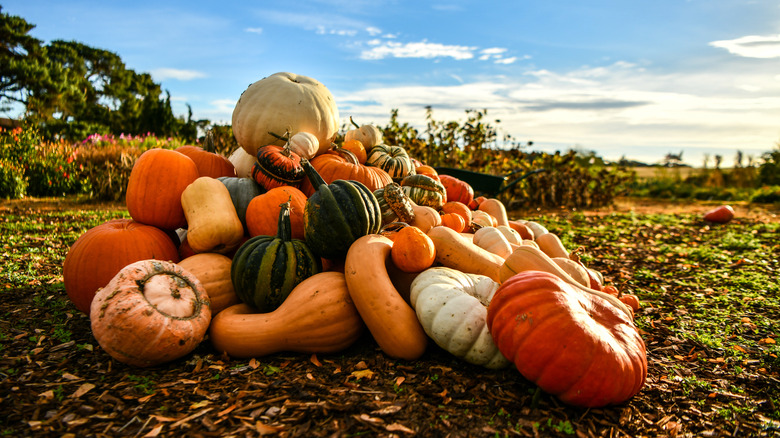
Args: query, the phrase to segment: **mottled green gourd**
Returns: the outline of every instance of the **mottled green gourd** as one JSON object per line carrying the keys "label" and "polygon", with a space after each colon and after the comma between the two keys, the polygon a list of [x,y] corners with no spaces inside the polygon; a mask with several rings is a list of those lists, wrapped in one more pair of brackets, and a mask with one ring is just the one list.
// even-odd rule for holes
{"label": "mottled green gourd", "polygon": [[335,180],[331,184],[327,184],[308,160],[303,159],[301,164],[315,191],[307,200],[303,217],[305,240],[315,254],[328,259],[339,259],[344,257],[354,241],[365,235],[378,233],[382,223],[380,207],[373,193],[361,182],[349,180]]}
{"label": "mottled green gourd", "polygon": [[290,212],[290,201],[281,205],[277,236],[258,235],[247,240],[238,250],[234,256],[231,268],[231,277],[235,292],[242,301],[257,308],[261,312],[269,312],[278,308],[298,283],[321,271],[321,260],[309,247],[305,241],[291,238]]}

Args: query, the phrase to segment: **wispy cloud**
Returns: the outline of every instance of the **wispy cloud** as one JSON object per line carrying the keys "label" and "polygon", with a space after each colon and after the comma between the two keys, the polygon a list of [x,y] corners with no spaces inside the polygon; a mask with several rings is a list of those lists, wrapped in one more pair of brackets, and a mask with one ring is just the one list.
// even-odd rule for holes
{"label": "wispy cloud", "polygon": [[780,58],[780,34],[776,35],[764,36],[751,35],[731,40],[714,41],[710,43],[711,46],[726,49],[731,53],[742,57],[759,58]]}
{"label": "wispy cloud", "polygon": [[377,87],[336,96],[343,114],[382,124],[388,119],[388,108],[398,109],[400,119],[424,130],[425,107],[431,105],[437,120],[464,120],[464,109],[488,109],[488,117],[502,120],[499,127],[520,141],[531,140],[542,150],[562,150],[576,145],[602,150],[607,158],[616,159],[623,155],[648,161],[660,160],[667,153],[684,147],[692,152],[686,153],[686,161],[699,166],[702,153],[720,153],[727,156],[739,150],[755,156],[771,148],[780,132],[773,120],[780,110],[780,83],[773,75],[741,77],[743,81],[750,82],[763,89],[763,93],[748,96],[739,86],[723,87],[723,83],[732,83],[740,74],[737,67],[716,72],[658,73],[630,63],[621,62],[606,66],[582,68],[562,73],[541,70],[529,71],[521,77],[493,77],[446,86],[415,86]]}
{"label": "wispy cloud", "polygon": [[204,73],[192,70],[188,70],[169,68],[158,68],[152,70],[150,72],[155,81],[161,81],[171,79],[185,81],[207,77]]}
{"label": "wispy cloud", "polygon": [[251,33],[261,34],[263,33],[263,29],[259,27],[249,27],[251,28],[246,28],[245,31]]}
{"label": "wispy cloud", "polygon": [[469,59],[473,58],[476,47],[456,45],[446,45],[438,43],[431,43],[426,41],[402,43],[393,41],[385,41],[373,40],[369,43],[374,46],[363,51],[360,56],[362,59],[371,60],[383,59],[388,57],[397,58],[433,58],[450,57],[457,60]]}

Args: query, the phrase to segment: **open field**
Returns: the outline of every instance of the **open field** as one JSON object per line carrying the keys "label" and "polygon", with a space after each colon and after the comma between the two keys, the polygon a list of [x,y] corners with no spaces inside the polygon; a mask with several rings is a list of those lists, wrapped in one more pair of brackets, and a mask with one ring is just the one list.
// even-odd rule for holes
{"label": "open field", "polygon": [[641,393],[622,405],[584,410],[563,405],[552,396],[540,393],[513,368],[493,372],[462,362],[431,343],[425,355],[417,361],[394,360],[384,355],[368,333],[343,353],[324,355],[277,354],[245,361],[216,355],[206,339],[192,354],[180,360],[150,369],[133,368],[112,360],[94,341],[87,316],[77,311],[67,299],[62,284],[62,263],[69,247],[85,230],[110,218],[128,215],[120,204],[81,204],[57,199],[0,202],[1,269],[0,274],[0,407],[5,414],[0,421],[0,433],[9,436],[332,436],[446,436],[711,437],[780,436],[780,329],[779,244],[780,226],[777,209],[736,203],[736,218],[726,226],[702,222],[701,214],[717,204],[620,199],[611,207],[590,211],[515,211],[511,215],[540,222],[559,235],[568,249],[582,248],[583,261],[623,292],[637,294],[643,302],[635,320],[647,347],[648,377]]}

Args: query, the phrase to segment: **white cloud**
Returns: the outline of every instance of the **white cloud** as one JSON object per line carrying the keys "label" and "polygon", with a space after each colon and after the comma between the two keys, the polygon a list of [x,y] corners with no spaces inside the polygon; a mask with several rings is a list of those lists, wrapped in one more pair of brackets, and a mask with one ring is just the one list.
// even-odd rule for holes
{"label": "white cloud", "polygon": [[251,28],[246,28],[245,31],[251,33],[262,34],[263,30],[262,28],[256,27],[249,27]]}
{"label": "white cloud", "polygon": [[405,43],[390,41],[381,42],[374,39],[370,44],[375,46],[368,50],[363,51],[360,56],[363,59],[373,60],[382,59],[389,57],[398,58],[424,58],[428,59],[433,58],[449,57],[459,60],[470,59],[474,57],[474,51],[478,48],[474,47],[455,45],[447,45],[436,43],[430,43],[426,41]]}
{"label": "white cloud", "polygon": [[204,73],[192,70],[188,70],[169,68],[160,68],[151,70],[151,74],[155,81],[160,81],[170,79],[186,81],[189,80],[207,77]]}
{"label": "white cloud", "polygon": [[499,64],[511,64],[517,61],[518,58],[516,57],[511,57],[509,58],[500,58],[495,60],[494,63]]}
{"label": "white cloud", "polygon": [[[432,106],[435,120],[465,120],[465,109],[488,109],[488,120],[500,119],[499,129],[522,142],[534,140],[536,150],[565,150],[576,145],[600,151],[607,159],[618,159],[622,156],[651,162],[660,161],[666,153],[686,149],[685,161],[693,165],[701,165],[703,153],[731,156],[738,150],[755,157],[771,149],[780,136],[776,116],[780,111],[780,84],[773,74],[743,73],[738,65],[723,70],[668,74],[649,71],[641,66],[623,62],[601,67],[586,67],[562,73],[544,70],[530,71],[521,77],[493,77],[446,86],[421,85],[374,87],[336,97],[342,113],[384,125],[389,117],[389,108],[398,109],[400,121],[424,130],[425,106]],[[746,82],[762,88],[762,93],[747,93],[741,87]]]}
{"label": "white cloud", "polygon": [[375,36],[381,34],[382,31],[378,28],[374,27],[369,27],[365,29],[365,31],[370,34],[368,35]]}
{"label": "white cloud", "polygon": [[711,46],[725,49],[731,53],[742,57],[759,58],[780,58],[780,34],[768,36],[745,36],[737,39],[716,41],[709,43]]}

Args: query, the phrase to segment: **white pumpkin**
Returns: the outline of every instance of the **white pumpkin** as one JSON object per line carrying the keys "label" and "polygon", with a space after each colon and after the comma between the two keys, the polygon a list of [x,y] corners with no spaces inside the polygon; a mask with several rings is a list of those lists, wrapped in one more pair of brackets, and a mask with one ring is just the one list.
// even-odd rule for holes
{"label": "white pumpkin", "polygon": [[256,157],[247,153],[243,148],[239,147],[227,158],[234,166],[236,172],[236,176],[240,178],[252,178],[252,169],[256,161]]}
{"label": "white pumpkin", "polygon": [[438,345],[455,356],[473,364],[492,369],[499,369],[507,366],[511,363],[503,356],[496,346],[486,324],[487,308],[499,284],[487,276],[464,273],[458,270],[444,267],[434,267],[424,271],[415,278],[410,287],[410,301],[426,334]]}
{"label": "white pumpkin", "polygon": [[285,141],[271,134],[307,132],[313,134],[319,141],[318,153],[322,153],[329,149],[338,132],[339,124],[339,112],[332,94],[323,84],[313,78],[286,72],[281,72],[269,76],[253,83],[242,93],[234,109],[232,116],[232,129],[238,144],[252,156],[256,155],[257,149],[270,144],[284,146]]}
{"label": "white pumpkin", "polygon": [[298,132],[290,137],[289,142],[289,147],[292,152],[294,152],[302,158],[311,159],[319,152],[319,141],[315,135],[307,132]]}
{"label": "white pumpkin", "polygon": [[513,252],[513,249],[506,237],[497,227],[483,227],[474,232],[473,243],[482,248],[505,259]]}
{"label": "white pumpkin", "polygon": [[359,125],[352,120],[350,116],[350,121],[355,127],[355,129],[348,130],[345,134],[345,141],[356,140],[360,141],[366,149],[367,151],[374,146],[382,144],[383,140],[383,135],[380,129],[374,125],[367,124]]}

